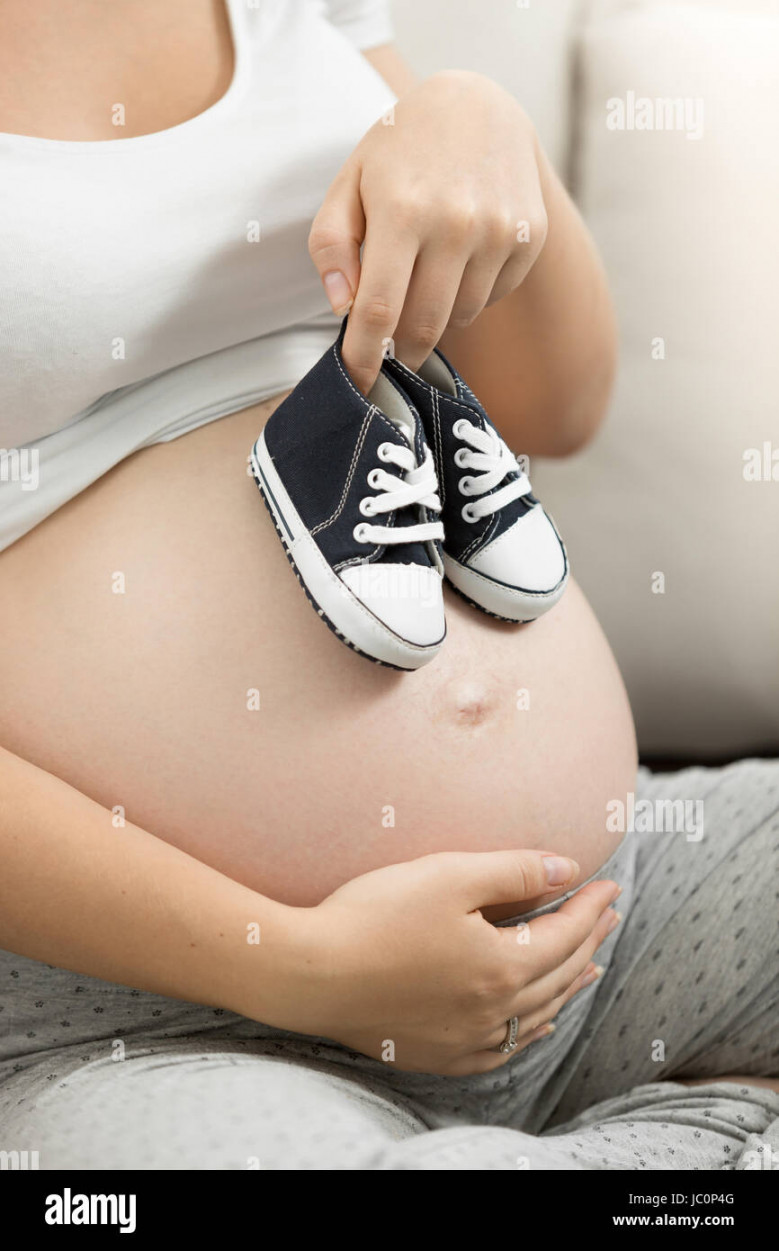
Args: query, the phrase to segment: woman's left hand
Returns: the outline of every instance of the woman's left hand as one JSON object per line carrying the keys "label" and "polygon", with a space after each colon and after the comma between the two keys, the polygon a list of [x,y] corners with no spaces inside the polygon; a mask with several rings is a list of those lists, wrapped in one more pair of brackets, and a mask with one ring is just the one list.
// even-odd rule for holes
{"label": "woman's left hand", "polygon": [[351,308],[343,349],[344,362],[360,388],[367,393],[378,375],[383,355],[391,351],[414,370],[424,361],[447,327],[467,327],[484,307],[507,295],[524,280],[545,245],[547,225],[534,128],[515,98],[483,75],[466,71],[444,71],[413,88],[367,132],[335,178],[312,225],[308,246],[335,312],[342,314]]}

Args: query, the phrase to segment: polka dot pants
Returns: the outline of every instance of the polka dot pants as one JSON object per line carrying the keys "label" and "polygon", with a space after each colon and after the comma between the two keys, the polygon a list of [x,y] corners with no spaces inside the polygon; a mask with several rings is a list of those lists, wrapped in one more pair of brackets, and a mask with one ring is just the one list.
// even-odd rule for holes
{"label": "polka dot pants", "polygon": [[748,761],[720,770],[692,769],[665,775],[639,774],[634,822],[615,858],[601,872],[621,882],[623,921],[598,954],[606,974],[561,1010],[554,1035],[531,1046],[496,1073],[461,1079],[398,1072],[328,1041],[277,1031],[225,1012],[118,987],[0,952],[0,1150],[36,1151],[41,1169],[304,1169],[718,1170],[779,1168],[779,1095],[764,1087],[713,1080],[726,1075],[765,1077],[779,1074],[777,942],[777,848],[779,844],[779,762]]}

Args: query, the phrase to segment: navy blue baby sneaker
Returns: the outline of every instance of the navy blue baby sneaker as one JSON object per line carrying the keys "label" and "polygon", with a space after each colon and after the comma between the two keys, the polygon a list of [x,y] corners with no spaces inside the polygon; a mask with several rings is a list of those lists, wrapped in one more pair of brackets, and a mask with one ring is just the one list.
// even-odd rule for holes
{"label": "navy blue baby sneaker", "polygon": [[468,601],[494,617],[516,623],[533,621],[551,608],[562,597],[568,578],[568,563],[564,545],[551,519],[531,492],[531,484],[471,390],[446,358],[435,348],[416,374],[392,356],[384,360],[383,373],[397,381],[419,412],[434,459],[439,486],[445,535],[443,553],[446,578]]}
{"label": "navy blue baby sneaker", "polygon": [[382,371],[367,399],[353,384],[340,357],[344,326],[338,339],[274,412],[251,450],[251,469],[291,563],[317,612],[342,641],[376,662],[403,670],[415,670],[434,658],[445,639],[441,545],[443,534],[435,470],[420,418],[403,390]]}

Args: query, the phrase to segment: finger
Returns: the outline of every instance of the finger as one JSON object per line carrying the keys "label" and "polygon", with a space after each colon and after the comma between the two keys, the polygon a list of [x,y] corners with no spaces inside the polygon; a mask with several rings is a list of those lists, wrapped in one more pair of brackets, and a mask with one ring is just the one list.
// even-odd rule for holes
{"label": "finger", "polygon": [[360,249],[365,233],[365,219],[359,189],[359,166],[347,162],[331,185],[320,208],[313,221],[308,241],[309,253],[320,275],[328,299],[334,312],[342,317],[351,306],[359,284],[360,270]]}
{"label": "finger", "polygon": [[533,1010],[519,1016],[522,1034],[536,1032],[543,1024],[551,1022],[570,999],[599,980],[603,976],[604,967],[588,961],[584,969],[561,993],[546,1001]]}
{"label": "finger", "polygon": [[536,187],[535,207],[526,219],[515,222],[515,233],[510,250],[496,275],[492,290],[486,302],[487,307],[509,294],[524,282],[544,249],[548,232],[548,218],[540,194],[540,189]]}
{"label": "finger", "polygon": [[521,285],[526,279],[532,268],[538,256],[525,253],[514,253],[504,263],[497,273],[491,290],[486,301],[486,305],[490,305],[505,297]]}
{"label": "finger", "polygon": [[578,993],[595,983],[604,973],[603,967],[590,962],[581,973],[563,993],[524,1017],[519,1014],[519,1031],[516,1048],[506,1054],[498,1050],[505,1040],[508,1026],[508,1018],[485,1039],[484,1050],[474,1052],[450,1062],[446,1072],[452,1075],[465,1075],[469,1073],[488,1072],[501,1067],[532,1043],[548,1038],[555,1032],[554,1018],[566,1003]]}
{"label": "finger", "polygon": [[588,967],[602,943],[619,924],[620,914],[610,907],[605,909],[589,936],[571,957],[551,972],[525,985],[518,993],[513,1005],[514,1014],[526,1013],[538,1004],[557,997]]}
{"label": "finger", "polygon": [[393,337],[402,312],[419,245],[412,233],[387,223],[374,225],[371,221],[367,227],[359,285],[348,319],[342,352],[345,365],[359,389],[366,395],[378,376],[385,351],[394,352]]}
{"label": "finger", "polygon": [[[463,1076],[494,1071],[509,1063],[527,1046],[532,1042],[539,1041],[552,1035],[555,1030],[545,1023],[537,1030],[526,1035],[521,1043],[519,1038],[517,1047],[510,1052],[504,1053],[491,1049],[477,1051],[449,1062],[443,1075],[454,1076]],[[502,1036],[505,1037],[505,1029]],[[500,1044],[501,1038],[496,1045]]]}
{"label": "finger", "polygon": [[528,983],[556,970],[574,955],[580,947],[590,939],[604,911],[619,893],[620,887],[609,879],[594,882],[580,888],[564,903],[554,911],[533,919],[524,926],[515,928],[512,942],[512,927],[497,929],[517,978],[517,986],[526,987]]}
{"label": "finger", "polygon": [[565,991],[536,1010],[520,1018],[520,1027],[522,1031],[518,1043],[524,1038],[530,1041],[546,1026],[552,1028],[547,1032],[553,1032],[555,1027],[553,1021],[565,1004],[577,994],[597,981],[603,974],[603,967],[589,964],[586,969]]}
{"label": "finger", "polygon": [[465,267],[458,292],[449,317],[448,326],[454,329],[463,329],[470,325],[489,302],[505,258],[505,254],[491,257],[482,253],[471,257]]}
{"label": "finger", "polygon": [[438,343],[449,321],[459,290],[466,258],[459,252],[445,245],[432,245],[426,247],[418,254],[394,337],[394,354],[413,370],[417,370]]}
{"label": "finger", "polygon": [[[547,1018],[540,1009],[533,1017],[531,1016],[519,1020],[519,1027],[520,1031],[517,1037],[517,1047],[513,1050],[517,1051],[534,1039],[537,1034],[541,1036],[545,1033],[550,1033],[554,1030],[542,1031],[541,1026],[546,1025],[554,1014],[550,1006],[549,1016]],[[506,1039],[508,1031],[508,1018],[507,1021],[489,1033],[484,1042],[484,1050],[497,1051]]]}
{"label": "finger", "polygon": [[[551,1022],[563,1006],[576,994],[599,979],[604,971],[603,967],[588,960],[585,966],[573,980],[561,992],[531,1008],[517,1004],[513,1005],[514,1009],[510,1016],[517,1016],[519,1024],[518,1046],[526,1044],[544,1024]],[[506,1036],[508,1022],[511,1018],[507,1017],[505,1022],[496,1027],[485,1042],[485,1046],[490,1047],[500,1046]]]}
{"label": "finger", "polygon": [[438,853],[435,869],[438,876],[443,866],[448,867],[452,881],[452,890],[471,912],[490,905],[512,903],[535,899],[554,891],[559,891],[573,883],[579,872],[577,861],[539,849],[511,851]]}
{"label": "finger", "polygon": [[558,996],[584,971],[602,943],[619,922],[620,914],[608,906],[604,911],[580,947],[566,960],[549,972],[528,981],[526,975],[516,994],[501,1008],[508,1011],[510,1015],[522,1015],[534,1010],[540,1005]]}

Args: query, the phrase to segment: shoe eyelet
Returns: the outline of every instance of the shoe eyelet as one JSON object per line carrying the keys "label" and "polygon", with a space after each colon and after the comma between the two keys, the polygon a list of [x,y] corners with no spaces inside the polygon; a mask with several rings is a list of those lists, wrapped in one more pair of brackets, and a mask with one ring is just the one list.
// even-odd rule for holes
{"label": "shoe eyelet", "polygon": [[465,468],[469,467],[469,453],[467,448],[458,448],[453,457],[455,465],[459,468]]}
{"label": "shoe eyelet", "polygon": [[452,431],[456,438],[464,438],[464,427],[470,424],[464,419],[459,419],[452,425]]}
{"label": "shoe eyelet", "polygon": [[459,479],[458,486],[460,493],[467,496],[473,494],[472,487],[473,478],[466,476]]}
{"label": "shoe eyelet", "polygon": [[377,452],[379,459],[386,462],[389,458],[387,453],[392,450],[392,445],[385,442],[379,445]]}
{"label": "shoe eyelet", "polygon": [[461,509],[461,515],[466,522],[470,524],[473,524],[479,519],[471,513],[472,505],[467,504]]}
{"label": "shoe eyelet", "polygon": [[354,539],[359,543],[367,543],[370,541],[366,533],[368,528],[365,523],[361,523],[354,527],[353,534]]}
{"label": "shoe eyelet", "polygon": [[377,476],[383,471],[376,469],[372,469],[367,476],[367,482],[370,487],[374,489],[378,489],[380,484],[377,480]]}
{"label": "shoe eyelet", "polygon": [[366,497],[361,499],[359,505],[359,510],[363,516],[370,517],[375,516],[375,510],[373,497]]}

